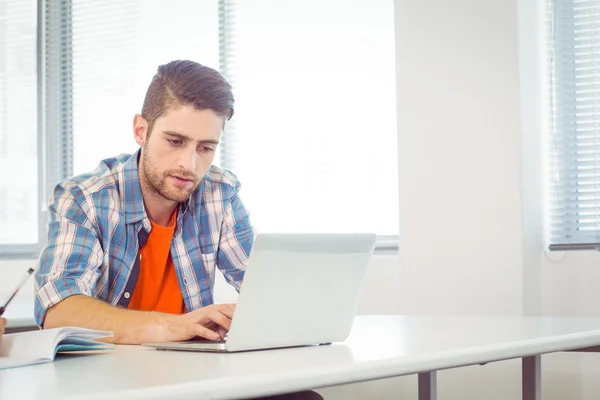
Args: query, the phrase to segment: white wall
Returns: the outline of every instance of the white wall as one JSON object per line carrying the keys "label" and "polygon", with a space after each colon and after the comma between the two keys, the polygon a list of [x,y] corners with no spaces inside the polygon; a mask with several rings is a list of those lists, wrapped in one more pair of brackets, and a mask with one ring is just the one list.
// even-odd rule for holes
{"label": "white wall", "polygon": [[[14,288],[14,287],[21,278],[30,267],[36,267],[36,260],[0,260],[0,296],[10,293]],[[33,294],[33,279],[31,278],[22,290],[20,294],[29,296]],[[1,297],[0,301],[5,301],[4,297]]]}
{"label": "white wall", "polygon": [[517,3],[504,0],[429,0],[425,1],[397,0],[395,4],[398,134],[399,149],[400,255],[402,299],[401,310],[408,313],[521,314],[523,306],[522,283],[523,232],[522,228],[521,161]]}
{"label": "white wall", "polygon": [[554,252],[541,255],[541,262],[542,276],[541,274],[543,314],[557,316],[600,316],[600,253],[593,251],[573,251],[568,253],[562,252]]}

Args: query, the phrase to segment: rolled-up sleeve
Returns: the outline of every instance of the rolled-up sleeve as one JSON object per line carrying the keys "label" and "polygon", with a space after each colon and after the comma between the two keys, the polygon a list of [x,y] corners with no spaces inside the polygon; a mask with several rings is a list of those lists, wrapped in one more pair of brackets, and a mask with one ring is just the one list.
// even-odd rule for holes
{"label": "rolled-up sleeve", "polygon": [[70,296],[80,294],[97,297],[96,288],[100,268],[103,262],[103,251],[94,229],[91,216],[93,206],[78,186],[70,181],[58,185],[51,196],[48,209],[48,243],[40,255],[38,268],[35,277],[35,316],[38,326],[42,326],[48,309]]}
{"label": "rolled-up sleeve", "polygon": [[223,274],[227,282],[231,285],[239,292],[243,280],[248,258],[253,244],[256,232],[250,221],[250,217],[243,204],[238,194],[239,186],[239,182],[235,191],[226,207],[222,224],[221,229],[217,261],[217,266]]}

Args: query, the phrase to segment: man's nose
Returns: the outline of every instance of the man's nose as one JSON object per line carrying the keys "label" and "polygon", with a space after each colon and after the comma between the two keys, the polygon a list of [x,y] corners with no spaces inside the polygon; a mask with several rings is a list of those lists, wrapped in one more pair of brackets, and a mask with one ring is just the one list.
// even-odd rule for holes
{"label": "man's nose", "polygon": [[195,171],[197,164],[197,160],[198,156],[196,151],[192,148],[193,149],[187,149],[183,150],[179,158],[179,166],[186,171],[191,172]]}

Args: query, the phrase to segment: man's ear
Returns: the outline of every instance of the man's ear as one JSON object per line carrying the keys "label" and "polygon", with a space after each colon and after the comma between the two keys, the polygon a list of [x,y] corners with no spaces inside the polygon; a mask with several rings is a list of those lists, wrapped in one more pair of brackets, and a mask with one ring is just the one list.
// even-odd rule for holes
{"label": "man's ear", "polygon": [[145,118],[139,114],[135,114],[133,121],[133,130],[134,136],[136,143],[142,147],[144,146],[147,137],[148,131],[148,124]]}

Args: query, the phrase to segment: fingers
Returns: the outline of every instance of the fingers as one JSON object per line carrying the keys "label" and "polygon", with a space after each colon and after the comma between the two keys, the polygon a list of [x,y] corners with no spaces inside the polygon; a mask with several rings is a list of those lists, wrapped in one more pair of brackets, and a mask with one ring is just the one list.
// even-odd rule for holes
{"label": "fingers", "polygon": [[202,337],[209,340],[218,340],[222,338],[220,334],[203,326],[199,325],[198,324],[195,328],[195,335],[198,336]]}
{"label": "fingers", "polygon": [[228,331],[223,328],[219,327],[217,330],[217,332],[223,340],[225,338],[228,332]]}
{"label": "fingers", "polygon": [[194,319],[202,325],[207,326],[212,322],[228,330],[230,329],[231,320],[233,316],[235,308],[235,305],[231,304],[221,304],[217,305],[212,305],[195,310],[187,314],[190,318]]}
{"label": "fingers", "polygon": [[223,328],[227,331],[229,331],[231,324],[231,318],[226,315],[219,310],[215,308],[209,311],[208,317],[210,320],[212,322]]}
{"label": "fingers", "polygon": [[203,326],[210,330],[214,331],[218,333],[220,338],[223,339],[227,336],[228,332],[226,329],[212,322],[211,322]]}
{"label": "fingers", "polygon": [[0,334],[3,334],[5,330],[5,325],[7,324],[7,320],[4,318],[0,318]]}
{"label": "fingers", "polygon": [[191,318],[191,320],[195,322],[194,333],[198,336],[211,340],[217,340],[225,337],[231,326],[231,322],[235,309],[235,304],[220,304],[218,305],[213,305],[201,308],[186,315]]}

